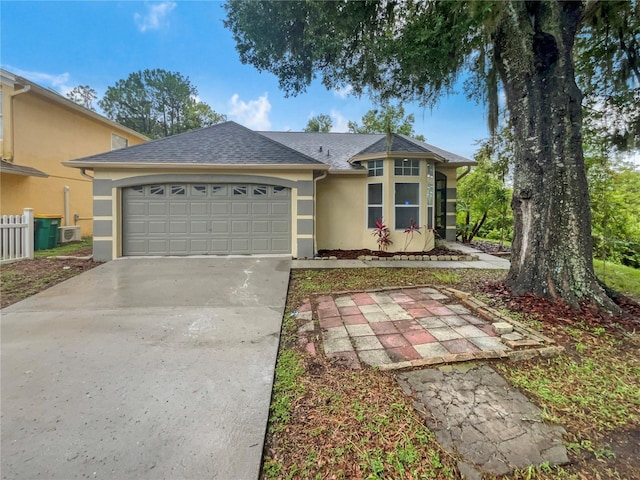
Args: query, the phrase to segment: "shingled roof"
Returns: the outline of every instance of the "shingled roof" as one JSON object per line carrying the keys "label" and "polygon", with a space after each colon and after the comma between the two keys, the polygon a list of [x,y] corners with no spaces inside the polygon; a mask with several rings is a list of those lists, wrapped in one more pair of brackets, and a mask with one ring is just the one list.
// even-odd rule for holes
{"label": "shingled roof", "polygon": [[208,127],[171,136],[130,147],[65,162],[69,166],[80,166],[90,164],[126,163],[133,164],[191,164],[214,165],[304,165],[324,167],[323,163],[289,147],[270,139],[234,122],[230,121]]}
{"label": "shingled roof", "polygon": [[291,165],[342,171],[359,171],[365,169],[359,164],[358,156],[368,156],[389,152],[400,152],[404,154],[428,155],[439,161],[457,166],[474,165],[473,161],[446,151],[404,135],[392,134],[390,147],[385,134],[325,133],[311,132],[256,132],[230,121],[197,130],[175,135],[135,146],[65,162],[66,166],[90,168],[101,164],[160,165],[223,165],[282,166]]}
{"label": "shingled roof", "polygon": [[391,144],[388,149],[386,134],[325,133],[311,132],[258,132],[265,136],[290,147],[324,163],[329,164],[332,170],[359,170],[363,168],[358,164],[349,162],[359,155],[370,155],[378,153],[393,152],[424,154],[430,154],[440,161],[457,166],[473,165],[475,163],[468,159],[404,135],[392,134]]}

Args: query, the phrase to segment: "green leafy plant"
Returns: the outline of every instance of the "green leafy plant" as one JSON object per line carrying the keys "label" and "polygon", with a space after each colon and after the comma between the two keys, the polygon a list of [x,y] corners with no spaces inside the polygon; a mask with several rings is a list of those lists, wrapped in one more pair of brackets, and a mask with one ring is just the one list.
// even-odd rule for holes
{"label": "green leafy plant", "polygon": [[384,223],[382,219],[378,219],[376,222],[376,226],[371,234],[376,237],[376,243],[377,241],[379,251],[386,251],[391,244],[393,243],[390,237],[390,231],[388,227]]}

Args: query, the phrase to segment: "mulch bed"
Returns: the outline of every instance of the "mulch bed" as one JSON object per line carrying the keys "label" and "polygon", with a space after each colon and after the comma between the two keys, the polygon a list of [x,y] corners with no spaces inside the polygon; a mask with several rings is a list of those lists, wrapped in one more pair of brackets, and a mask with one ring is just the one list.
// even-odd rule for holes
{"label": "mulch bed", "polygon": [[481,251],[488,254],[502,254],[511,252],[511,247],[507,245],[502,245],[498,243],[482,241],[472,241],[471,243],[465,244]]}
{"label": "mulch bed", "polygon": [[548,322],[559,323],[569,325],[578,322],[591,327],[604,327],[608,330],[615,326],[629,332],[640,330],[640,304],[622,294],[611,299],[621,308],[622,313],[615,315],[611,315],[599,309],[593,304],[583,304],[580,310],[576,310],[570,305],[560,300],[554,301],[537,296],[531,293],[527,293],[523,295],[514,295],[503,282],[487,282],[479,288],[489,297],[504,305],[511,310],[529,314],[538,314]]}
{"label": "mulch bed", "polygon": [[375,251],[367,249],[355,250],[319,250],[318,255],[321,257],[330,257],[334,256],[338,259],[356,259],[361,256],[393,257],[397,255],[461,255],[461,252],[438,247],[428,251],[397,252]]}

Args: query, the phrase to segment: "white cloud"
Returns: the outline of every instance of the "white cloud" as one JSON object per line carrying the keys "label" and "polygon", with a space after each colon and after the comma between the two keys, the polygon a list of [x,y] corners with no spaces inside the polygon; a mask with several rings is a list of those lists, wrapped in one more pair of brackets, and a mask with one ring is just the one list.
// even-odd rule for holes
{"label": "white cloud", "polygon": [[353,89],[352,85],[345,85],[347,86],[341,88],[335,89],[333,90],[334,95],[342,99],[344,99],[350,95],[353,90]]}
{"label": "white cloud", "polygon": [[67,72],[59,74],[52,74],[43,72],[27,71],[7,65],[6,68],[10,72],[34,82],[44,87],[47,87],[52,89],[63,95],[65,95],[74,88],[68,84],[71,75]]}
{"label": "white cloud", "polygon": [[271,105],[267,97],[267,92],[257,99],[246,102],[240,99],[239,94],[234,94],[228,102],[230,107],[229,114],[233,119],[249,128],[256,130],[268,130],[272,126],[268,116],[271,109]]}
{"label": "white cloud", "polygon": [[166,22],[166,18],[169,13],[175,9],[177,3],[173,2],[145,3],[146,12],[144,14],[136,13],[134,15],[134,19],[140,32],[145,32],[149,30],[156,30],[162,27]]}
{"label": "white cloud", "polygon": [[333,126],[332,124],[331,132],[348,132],[348,120],[343,116],[336,110],[332,108],[330,115],[333,121]]}

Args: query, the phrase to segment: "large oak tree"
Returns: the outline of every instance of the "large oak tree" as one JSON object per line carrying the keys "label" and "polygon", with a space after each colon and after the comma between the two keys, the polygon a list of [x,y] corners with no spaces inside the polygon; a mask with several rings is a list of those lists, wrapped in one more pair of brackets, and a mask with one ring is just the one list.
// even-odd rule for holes
{"label": "large oak tree", "polygon": [[[593,270],[589,201],[582,146],[582,93],[576,81],[575,64],[577,57],[593,63],[592,75],[612,80],[617,90],[625,90],[640,81],[638,20],[640,14],[636,0],[626,1],[426,1],[422,0],[254,2],[235,0],[228,2],[226,25],[232,31],[242,61],[278,75],[283,90],[293,95],[304,91],[317,75],[328,89],[351,85],[355,94],[369,93],[378,100],[420,101],[432,105],[441,94],[450,92],[463,74],[471,75],[470,90],[487,102],[490,128],[497,125],[500,88],[504,90],[510,121],[514,129],[515,155],[513,207],[515,223],[512,262],[507,282],[514,293],[530,292],[550,298],[561,298],[576,306],[583,301],[593,301],[607,309],[616,309],[599,284]],[[604,37],[615,39],[614,48],[600,48]]]}

